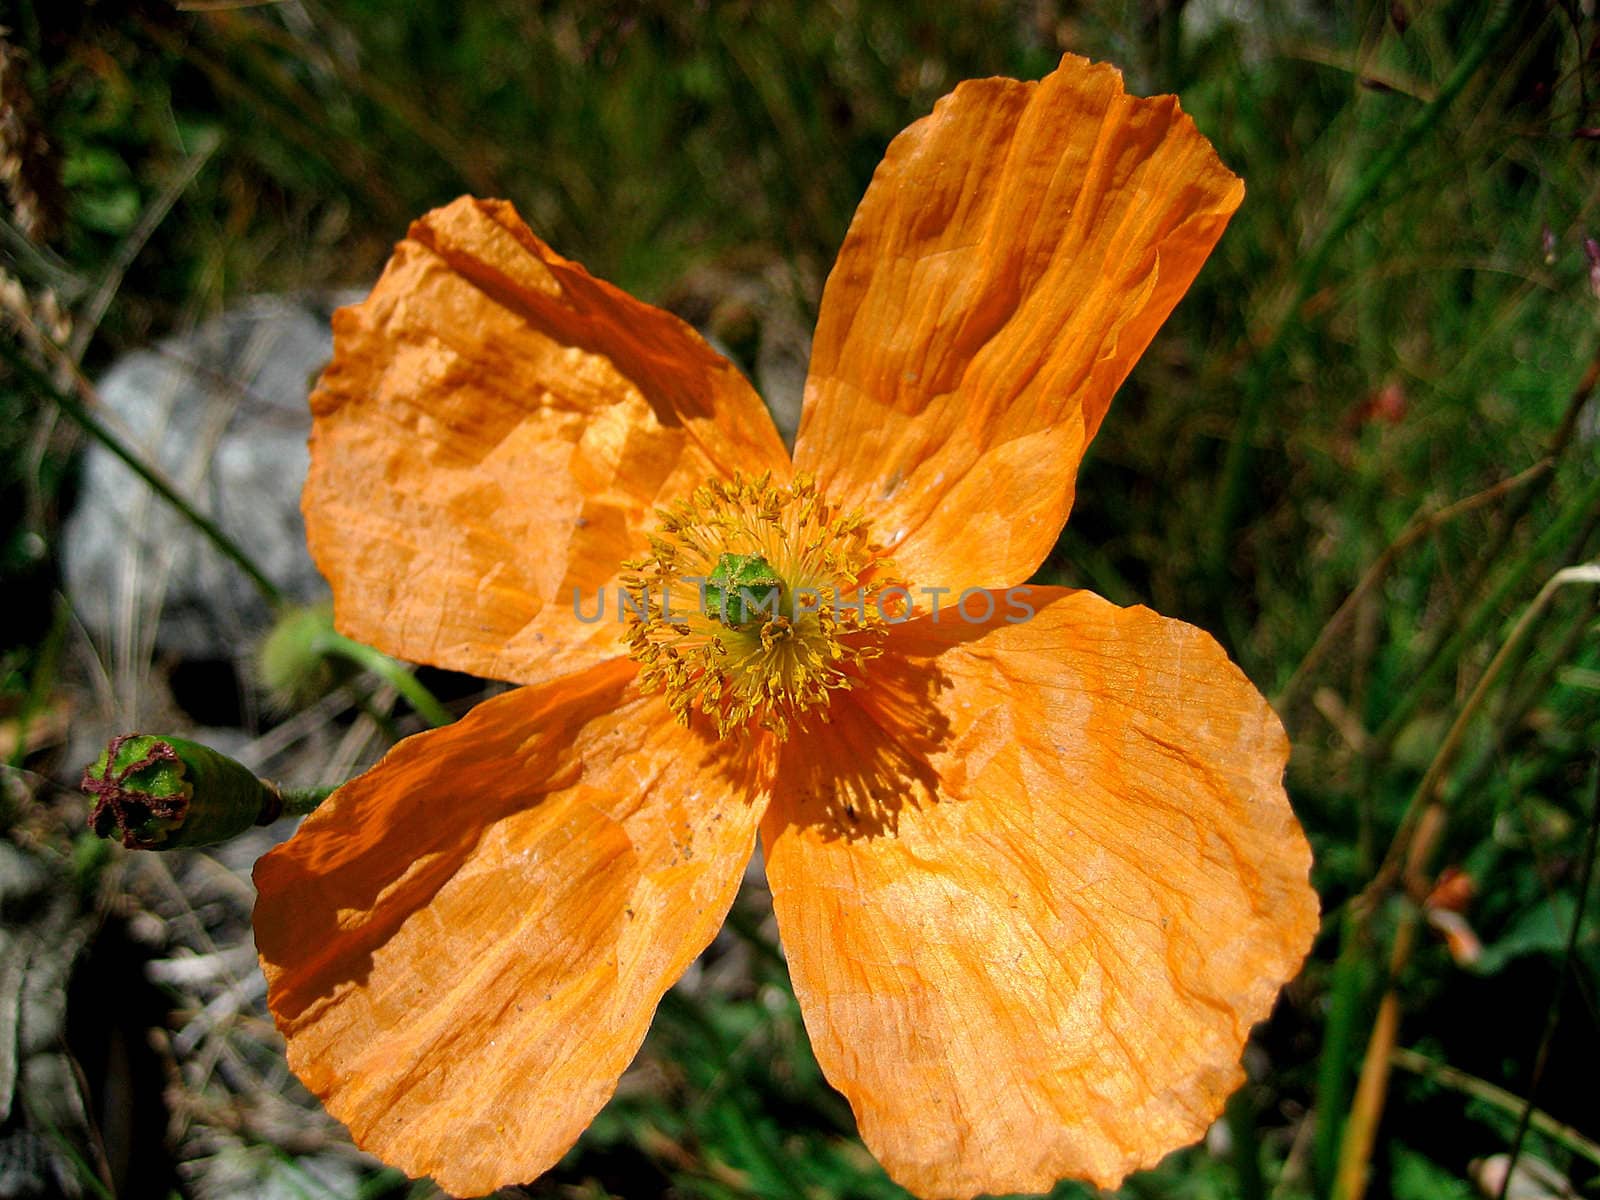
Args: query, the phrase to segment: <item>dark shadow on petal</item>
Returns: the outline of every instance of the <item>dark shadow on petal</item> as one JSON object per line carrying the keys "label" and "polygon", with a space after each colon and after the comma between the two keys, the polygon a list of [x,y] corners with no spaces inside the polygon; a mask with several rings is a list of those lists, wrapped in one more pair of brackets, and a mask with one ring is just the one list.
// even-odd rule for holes
{"label": "dark shadow on petal", "polygon": [[[254,871],[259,894],[255,925],[258,950],[272,985],[271,1008],[291,1033],[301,1021],[312,1021],[343,988],[367,985],[375,954],[425,909],[475,855],[487,834],[510,821],[527,831],[523,816],[557,799],[567,816],[557,818],[583,845],[572,861],[573,878],[584,872],[637,880],[650,870],[676,864],[640,861],[624,823],[643,805],[670,801],[657,792],[666,774],[681,779],[682,756],[668,764],[636,736],[660,724],[659,697],[638,697],[632,664],[619,660],[537,689],[523,689],[485,702],[455,725],[405,740],[376,767],[346,786],[289,841],[262,858]],[[759,756],[735,755],[708,730],[695,728],[692,771],[726,780],[732,794],[752,798],[764,794],[769,769]],[[620,760],[637,761],[627,793],[592,788],[586,780],[591,767],[602,774]],[[502,884],[508,904],[531,882],[511,872]],[[625,722],[596,737],[590,723],[625,710]],[[521,901],[530,912],[552,899],[536,888]],[[629,916],[620,898],[612,922],[618,931]],[[614,937],[593,952],[614,954]],[[642,721],[647,730],[630,729],[629,720]],[[539,839],[557,838],[556,830],[545,830]],[[632,885],[614,889],[626,897]]]}
{"label": "dark shadow on petal", "polygon": [[782,795],[783,809],[791,822],[813,826],[830,838],[853,840],[895,835],[902,812],[937,803],[957,802],[942,785],[930,758],[948,745],[951,724],[935,702],[952,684],[932,656],[921,652],[931,632],[947,645],[980,638],[986,630],[946,614],[938,619],[928,615],[892,627],[882,654],[857,668],[855,687],[836,696],[824,718],[814,716],[779,748],[774,789]]}
{"label": "dark shadow on petal", "polygon": [[[291,840],[260,859],[254,873],[259,896],[255,924],[258,952],[274,983],[271,1006],[281,1019],[291,1024],[347,984],[365,984],[373,954],[436,895],[470,857],[486,833],[512,813],[539,804],[552,791],[575,782],[560,753],[592,716],[622,704],[632,672],[609,665],[572,678],[572,690],[591,695],[524,709],[517,691],[486,701],[456,725],[401,741],[376,767],[343,787]],[[534,740],[535,727],[501,717],[502,710],[524,716],[547,736]]]}

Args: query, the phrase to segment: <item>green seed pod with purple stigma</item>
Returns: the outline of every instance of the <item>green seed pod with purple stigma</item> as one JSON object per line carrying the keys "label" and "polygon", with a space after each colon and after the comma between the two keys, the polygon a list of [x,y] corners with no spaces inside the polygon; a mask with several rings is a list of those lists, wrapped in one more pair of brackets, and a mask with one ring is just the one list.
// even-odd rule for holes
{"label": "green seed pod with purple stigma", "polygon": [[80,785],[95,801],[87,824],[98,836],[118,838],[129,849],[162,849],[206,845],[226,840],[257,824],[271,823],[284,809],[279,790],[234,760],[204,745],[168,735],[125,734],[114,737],[96,761],[86,769]]}

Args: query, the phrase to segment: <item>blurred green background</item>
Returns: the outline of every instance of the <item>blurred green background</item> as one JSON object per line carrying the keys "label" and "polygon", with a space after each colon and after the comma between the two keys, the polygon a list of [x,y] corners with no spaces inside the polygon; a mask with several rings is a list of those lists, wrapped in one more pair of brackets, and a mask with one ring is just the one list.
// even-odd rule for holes
{"label": "blurred green background", "polygon": [[[141,919],[174,921],[122,855],[86,844],[67,729],[113,732],[120,713],[94,679],[132,670],[153,689],[173,663],[114,661],[76,625],[60,583],[60,525],[77,498],[82,434],[59,406],[121,354],[259,295],[369,285],[410,218],[463,192],[507,197],[562,254],[703,327],[755,376],[763,353],[809,327],[834,250],[888,140],[964,77],[1042,75],[1068,50],[1117,63],[1136,93],[1176,92],[1249,192],[1217,252],[1123,390],[1083,469],[1073,520],[1042,575],[1209,627],[1279,708],[1295,744],[1290,793],[1313,841],[1326,922],[1316,951],[1246,1055],[1252,1080],[1205,1143],[1128,1182],[1122,1195],[1168,1198],[1366,1195],[1407,1200],[1493,1195],[1515,1144],[1514,1196],[1600,1195],[1600,902],[1592,894],[1595,747],[1600,744],[1600,637],[1593,584],[1540,591],[1557,570],[1600,554],[1600,244],[1600,22],[1581,0],[1340,3],[1215,0],[1062,3],[514,3],[510,0],[101,0],[4,0],[0,168],[9,201],[3,235],[5,358],[0,364],[0,714],[5,718],[7,838],[46,865],[86,929],[77,975],[132,987],[159,935],[125,938]],[[638,1069],[562,1168],[527,1191],[535,1196],[884,1197],[899,1195],[855,1140],[847,1106],[820,1081],[757,894],[741,900],[716,981],[669,995]],[[184,998],[171,982],[156,987],[125,1036],[136,1049],[157,1029],[155,1078],[78,1043],[95,1142],[79,1153],[81,1194],[218,1194],[202,1162],[223,1144],[267,1194],[349,1194],[301,1163],[339,1137],[303,1098],[266,1123],[251,1087],[289,1094],[269,1030],[241,1025],[261,1049],[253,1083],[197,1081],[181,1060]],[[1441,815],[1406,878],[1379,872],[1392,845],[1418,847],[1406,814],[1428,770]],[[354,1160],[361,1195],[429,1195],[432,1189]],[[285,720],[246,698],[235,723],[252,737]],[[140,1131],[104,1116],[136,1101],[159,1115]],[[1362,1060],[1393,1074],[1359,1098]],[[1371,1037],[1388,988],[1396,1032]],[[183,703],[150,706],[181,722]]]}

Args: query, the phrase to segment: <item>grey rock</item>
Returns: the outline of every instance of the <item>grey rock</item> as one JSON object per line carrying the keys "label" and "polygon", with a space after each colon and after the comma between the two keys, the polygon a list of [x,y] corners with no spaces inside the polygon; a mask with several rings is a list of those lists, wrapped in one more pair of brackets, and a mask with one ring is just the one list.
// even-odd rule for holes
{"label": "grey rock", "polygon": [[767,405],[785,445],[792,451],[801,418],[803,397],[811,350],[811,335],[792,304],[781,307],[774,304],[767,314],[755,363],[757,388]]}
{"label": "grey rock", "polygon": [[[255,298],[187,333],[123,357],[98,384],[102,412],[140,454],[161,468],[195,507],[215,520],[290,598],[310,602],[327,594],[306,550],[298,500],[308,465],[309,390],[331,354],[331,309],[360,298],[355,294],[322,298],[272,297]],[[245,656],[268,618],[268,609],[251,581],[106,449],[94,444],[87,453],[80,499],[66,526],[62,556],[67,585],[82,622],[99,637],[137,652],[155,650],[192,658],[226,659]]]}

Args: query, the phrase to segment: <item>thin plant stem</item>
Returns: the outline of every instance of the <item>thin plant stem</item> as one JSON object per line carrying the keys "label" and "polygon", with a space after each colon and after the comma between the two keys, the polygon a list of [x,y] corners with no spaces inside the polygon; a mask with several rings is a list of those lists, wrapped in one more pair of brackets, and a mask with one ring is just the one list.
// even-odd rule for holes
{"label": "thin plant stem", "polygon": [[[58,388],[17,352],[14,346],[0,338],[5,357],[88,435],[111,452],[209,541],[217,551],[240,568],[271,607],[280,608],[287,599],[248,553],[212,519],[195,508],[157,468],[146,462],[107,427],[97,420],[82,401]],[[411,671],[386,654],[330,631],[321,648],[324,653],[341,656],[390,683],[434,728],[452,723],[455,718]]]}
{"label": "thin plant stem", "polygon": [[1553,459],[1545,458],[1513,476],[1501,480],[1487,488],[1436,510],[1420,508],[1397,536],[1369,567],[1355,587],[1325,624],[1314,644],[1296,668],[1288,682],[1275,698],[1274,706],[1282,712],[1296,703],[1308,679],[1326,654],[1347,630],[1362,600],[1380,584],[1404,552],[1429,534],[1458,517],[1520,490],[1548,473],[1553,468]]}
{"label": "thin plant stem", "polygon": [[1558,590],[1571,584],[1600,584],[1600,561],[1563,568],[1554,573],[1519,618],[1462,706],[1412,797],[1388,853],[1373,882],[1366,890],[1369,897],[1392,883],[1401,870],[1401,859],[1409,855],[1415,859],[1412,838],[1427,807],[1442,804],[1443,786],[1469,725],[1513,653],[1540,617]]}
{"label": "thin plant stem", "polygon": [[1225,1110],[1225,1118],[1232,1145],[1231,1149],[1238,1200],[1264,1200],[1266,1193],[1260,1160],[1261,1153],[1255,1104],[1250,1097],[1250,1089],[1247,1084],[1231,1098]]}
{"label": "thin plant stem", "polygon": [[[212,519],[195,508],[159,470],[145,461],[93,415],[82,401],[57,387],[7,342],[0,338],[0,345],[9,363],[47,396],[88,435],[112,453],[208,540],[223,555],[243,571],[271,607],[280,608],[286,601],[285,593],[272,582],[247,552]],[[321,651],[346,658],[390,683],[434,727],[450,724],[454,717],[410,670],[385,654],[331,631],[326,637]]]}
{"label": "thin plant stem", "polygon": [[1243,503],[1253,449],[1254,436],[1271,389],[1272,379],[1290,332],[1306,302],[1311,298],[1340,238],[1362,217],[1369,214],[1369,204],[1409,152],[1431,131],[1500,41],[1512,29],[1521,5],[1502,0],[1490,10],[1482,28],[1431,101],[1422,107],[1388,146],[1367,167],[1345,195],[1300,268],[1294,290],[1248,374],[1243,401],[1224,462],[1218,502],[1206,559],[1214,584],[1219,584],[1225,573],[1227,554]]}
{"label": "thin plant stem", "polygon": [[117,1200],[107,1184],[111,1177],[100,1132],[97,1127],[91,1128],[92,1144],[91,1149],[97,1162],[92,1163],[83,1156],[71,1137],[67,1136],[50,1116],[36,1108],[24,1092],[21,1098],[28,1111],[30,1118],[52,1144],[71,1164],[76,1172],[76,1178],[103,1200]]}
{"label": "thin plant stem", "polygon": [[[426,103],[388,84],[344,54],[323,53],[319,64],[336,75],[342,85],[353,95],[363,96],[388,113],[429,148],[477,195],[502,195],[507,187],[497,178],[494,166],[470,145],[465,145],[431,114]],[[308,47],[304,39],[269,21],[251,18],[240,22],[249,41],[275,47],[289,55],[304,56]],[[319,26],[345,32],[337,27],[333,14],[318,6],[315,18]],[[239,8],[253,7],[259,0],[212,0],[214,7]],[[201,7],[193,0],[178,7],[194,10]]]}
{"label": "thin plant stem", "polygon": [[319,635],[316,641],[317,652],[322,655],[342,657],[360,668],[376,675],[391,686],[426,720],[436,728],[453,723],[453,715],[414,674],[394,659],[371,647],[330,630]]}
{"label": "thin plant stem", "polygon": [[56,593],[50,629],[39,646],[37,657],[27,689],[15,718],[15,745],[9,764],[12,768],[21,769],[28,757],[30,727],[38,715],[48,707],[51,690],[54,686],[58,661],[70,624],[71,610],[64,597]]}
{"label": "thin plant stem", "polygon": [[282,801],[280,816],[304,816],[315,810],[337,789],[331,786],[309,787],[290,787],[276,784],[276,790]]}
{"label": "thin plant stem", "polygon": [[1522,659],[1508,671],[1497,701],[1489,706],[1488,718],[1494,730],[1470,763],[1464,766],[1455,785],[1456,791],[1463,797],[1482,796],[1487,779],[1502,767],[1504,748],[1512,732],[1556,682],[1563,667],[1567,667],[1583,641],[1589,635],[1595,612],[1580,609],[1573,613],[1530,682],[1522,684],[1518,677],[1532,657]]}
{"label": "thin plant stem", "polygon": [[1531,1074],[1528,1089],[1511,1146],[1505,1173],[1496,1200],[1505,1200],[1511,1179],[1533,1117],[1537,1092],[1543,1076],[1574,967],[1578,939],[1592,882],[1597,851],[1600,847],[1600,756],[1591,771],[1588,831],[1572,921],[1568,934],[1555,994],[1549,1008]]}
{"label": "thin plant stem", "polygon": [[[1459,626],[1462,610],[1478,592],[1493,566],[1499,560],[1516,526],[1533,502],[1537,490],[1530,488],[1516,491],[1497,515],[1495,523],[1454,595],[1453,602],[1434,624],[1415,656],[1414,676],[1433,677],[1435,664],[1448,646],[1455,646],[1449,639],[1449,631]],[[1570,396],[1564,415],[1546,450],[1545,460],[1553,467],[1561,461],[1576,432],[1579,418],[1600,382],[1600,345]]]}
{"label": "thin plant stem", "polygon": [[[391,743],[397,743],[405,738],[389,711],[396,697],[393,689],[385,685],[380,685],[370,694],[356,696],[356,706],[376,730]],[[341,747],[348,745],[356,729],[352,728],[341,743]]]}
{"label": "thin plant stem", "polygon": [[93,415],[82,401],[59,388],[31,363],[8,340],[0,339],[0,350],[8,364],[44,395],[89,436],[106,448],[207,539],[217,551],[243,571],[270,606],[277,607],[283,603],[285,596],[241,546],[214,521],[194,507],[160,471],[145,461]]}
{"label": "thin plant stem", "polygon": [[88,281],[80,275],[63,259],[47,247],[38,246],[21,232],[4,214],[0,214],[0,248],[12,257],[18,271],[50,288],[61,302],[69,304],[75,301],[88,290]]}
{"label": "thin plant stem", "polygon": [[394,191],[383,182],[383,173],[374,169],[348,137],[331,143],[325,121],[319,126],[314,118],[323,115],[323,107],[285,74],[261,63],[259,54],[252,62],[266,75],[268,87],[251,87],[252,81],[235,74],[224,61],[206,50],[197,39],[186,39],[147,18],[140,21],[141,30],[158,48],[198,69],[221,95],[244,102],[260,121],[340,179],[350,196],[386,221],[403,221],[405,208]]}
{"label": "thin plant stem", "polygon": [[1444,651],[1426,667],[1414,673],[1410,683],[1375,733],[1370,747],[1374,756],[1385,750],[1447,668],[1457,662],[1468,646],[1476,642],[1496,619],[1506,598],[1521,586],[1538,563],[1556,557],[1578,534],[1584,522],[1593,521],[1600,510],[1600,473],[1597,473],[1571,505],[1536,540],[1529,553],[1510,570],[1480,603],[1477,609],[1447,641]]}
{"label": "thin plant stem", "polygon": [[736,907],[728,913],[725,922],[726,926],[748,944],[768,965],[787,975],[787,961],[778,945],[763,934],[756,922]]}
{"label": "thin plant stem", "polygon": [[197,147],[145,211],[136,226],[122,241],[85,307],[75,322],[67,349],[73,363],[80,363],[114,298],[125,274],[178,200],[214,155],[223,140],[214,131],[201,136]]}
{"label": "thin plant stem", "polygon": [[1446,811],[1443,787],[1468,727],[1513,654],[1561,587],[1573,584],[1600,584],[1600,562],[1568,566],[1554,573],[1523,612],[1461,708],[1417,788],[1378,874],[1352,905],[1347,934],[1358,933],[1395,880],[1402,877],[1411,895],[1404,903],[1391,947],[1387,985],[1364,1056],[1361,1075],[1341,1142],[1333,1193],[1334,1200],[1362,1200],[1377,1127],[1385,1104],[1390,1064],[1398,1032],[1401,1003],[1399,981],[1413,949],[1421,912],[1418,893],[1424,889],[1428,862],[1445,826]]}
{"label": "thin plant stem", "polygon": [[1401,914],[1391,949],[1388,985],[1381,1000],[1362,1066],[1355,1094],[1342,1139],[1332,1194],[1334,1200],[1361,1200],[1365,1192],[1372,1149],[1385,1104],[1392,1051],[1396,1043],[1401,1012],[1399,978],[1408,961],[1415,938],[1418,914],[1415,906],[1407,905]]}
{"label": "thin plant stem", "polygon": [[[1391,1055],[1392,1064],[1396,1067],[1477,1099],[1508,1113],[1520,1114],[1528,1104],[1527,1100],[1476,1076],[1405,1047],[1396,1047]],[[1600,1167],[1600,1145],[1570,1126],[1557,1121],[1544,1111],[1535,1108],[1530,1112],[1530,1126],[1576,1155]]]}
{"label": "thin plant stem", "polygon": [[1363,1006],[1363,943],[1365,934],[1352,909],[1347,906],[1340,918],[1340,949],[1333,969],[1327,1017],[1318,1067],[1316,1126],[1312,1150],[1312,1168],[1319,1195],[1331,1189],[1337,1169],[1341,1132],[1355,1043],[1357,1021]]}
{"label": "thin plant stem", "polygon": [[1569,664],[1588,635],[1595,615],[1593,610],[1581,611],[1574,612],[1542,664],[1538,664],[1532,679],[1523,685],[1519,677],[1524,664],[1508,679],[1506,690],[1494,714],[1500,728],[1496,738],[1496,744],[1502,744],[1511,726],[1517,723],[1551,687],[1563,667]]}
{"label": "thin plant stem", "polygon": [[[805,1194],[787,1168],[787,1157],[780,1147],[773,1147],[749,1118],[741,1098],[722,1095],[727,1085],[723,1074],[706,1088],[697,1103],[706,1112],[715,1106],[727,1122],[727,1130],[746,1150],[758,1171],[765,1176],[773,1191],[792,1200],[805,1200]],[[661,999],[661,1010],[700,1035],[722,1063],[729,1063],[736,1057],[736,1049],[699,1007],[670,990]],[[732,1068],[724,1066],[724,1073]]]}

